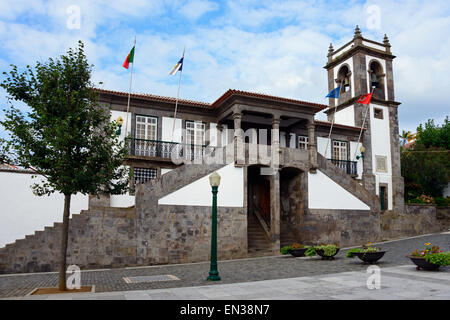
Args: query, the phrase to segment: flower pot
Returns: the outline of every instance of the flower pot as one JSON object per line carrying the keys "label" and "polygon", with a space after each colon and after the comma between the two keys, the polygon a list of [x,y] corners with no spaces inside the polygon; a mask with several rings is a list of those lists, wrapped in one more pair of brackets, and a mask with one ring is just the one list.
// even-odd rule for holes
{"label": "flower pot", "polygon": [[356,252],[352,254],[356,256],[365,263],[371,264],[375,264],[377,261],[383,257],[386,251],[379,251],[377,252],[369,252],[365,253],[361,252]]}
{"label": "flower pot", "polygon": [[315,250],[316,254],[322,257],[322,260],[333,260],[335,255],[337,255],[338,251],[341,249],[337,248],[335,253],[331,256],[328,256],[324,255],[324,251],[319,249],[317,249]]}
{"label": "flower pot", "polygon": [[438,270],[440,266],[426,261],[425,258],[412,256],[408,256],[411,260],[417,267],[416,269],[419,270],[421,269],[431,271]]}
{"label": "flower pot", "polygon": [[304,255],[307,249],[308,248],[302,248],[298,249],[291,249],[288,251],[292,256],[297,257],[302,257],[306,256]]}

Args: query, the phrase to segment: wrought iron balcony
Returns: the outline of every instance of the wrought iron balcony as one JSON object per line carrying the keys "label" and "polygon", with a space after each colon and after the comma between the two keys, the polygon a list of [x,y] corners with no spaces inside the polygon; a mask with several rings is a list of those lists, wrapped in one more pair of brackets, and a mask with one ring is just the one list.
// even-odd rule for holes
{"label": "wrought iron balcony", "polygon": [[329,160],[336,166],[342,170],[344,172],[353,176],[357,176],[358,175],[357,168],[357,162],[355,161],[340,160],[334,159],[327,159]]}
{"label": "wrought iron balcony", "polygon": [[204,156],[206,152],[210,152],[214,150],[214,148],[203,145],[187,144],[155,140],[149,140],[133,138],[127,138],[126,141],[130,155],[148,157],[153,157],[167,159],[182,159],[193,160],[198,159]]}

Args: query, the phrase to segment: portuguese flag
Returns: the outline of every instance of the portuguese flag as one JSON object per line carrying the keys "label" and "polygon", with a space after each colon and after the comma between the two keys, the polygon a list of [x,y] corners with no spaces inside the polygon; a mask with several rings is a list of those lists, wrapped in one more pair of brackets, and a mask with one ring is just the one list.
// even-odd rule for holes
{"label": "portuguese flag", "polygon": [[133,63],[135,47],[134,45],[133,47],[128,55],[125,60],[123,64],[123,67],[127,69],[129,68],[129,63]]}

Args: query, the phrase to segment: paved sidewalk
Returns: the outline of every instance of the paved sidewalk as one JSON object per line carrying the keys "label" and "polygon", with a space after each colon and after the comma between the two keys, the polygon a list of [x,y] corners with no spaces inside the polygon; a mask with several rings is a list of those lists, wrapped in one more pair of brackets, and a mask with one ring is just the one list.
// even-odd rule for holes
{"label": "paved sidewalk", "polygon": [[414,266],[409,265],[381,269],[380,289],[369,289],[366,283],[370,274],[366,272],[356,271],[314,276],[240,283],[165,289],[132,291],[107,292],[103,293],[84,293],[32,296],[8,299],[56,300],[224,300],[301,300],[305,299],[312,300],[341,300],[345,299],[354,300],[397,300],[401,299],[414,300],[446,300],[450,299],[450,277],[448,272],[438,272],[416,271]]}
{"label": "paved sidewalk", "polygon": [[[132,268],[82,271],[81,276],[82,285],[95,285],[95,292],[105,292],[106,296],[125,291],[134,292],[152,290],[156,295],[160,291],[172,288],[195,287],[212,287],[237,283],[254,283],[273,279],[275,283],[283,283],[295,278],[322,277],[332,274],[343,274],[350,272],[367,277],[366,272],[367,266],[361,263],[360,259],[349,259],[345,257],[345,250],[341,250],[333,261],[324,261],[317,257],[295,258],[291,256],[278,256],[228,261],[220,261],[218,265],[222,281],[215,283],[205,281],[209,270],[209,262],[190,264],[155,266]],[[405,256],[417,248],[421,249],[426,241],[439,246],[444,250],[448,250],[450,245],[450,233],[442,233],[383,243],[378,245],[387,252],[378,265],[384,270],[403,265],[408,265],[414,271],[414,266]],[[58,273],[47,273],[6,275],[0,275],[0,298],[25,296],[37,287],[49,287],[56,286],[58,282]],[[450,266],[442,269],[438,273],[450,279]],[[166,280],[164,281],[150,281],[144,277],[156,277],[156,280]],[[414,272],[414,276],[423,273]],[[359,286],[365,286],[365,280]],[[165,275],[166,279],[159,279]],[[388,286],[387,282],[383,282]]]}

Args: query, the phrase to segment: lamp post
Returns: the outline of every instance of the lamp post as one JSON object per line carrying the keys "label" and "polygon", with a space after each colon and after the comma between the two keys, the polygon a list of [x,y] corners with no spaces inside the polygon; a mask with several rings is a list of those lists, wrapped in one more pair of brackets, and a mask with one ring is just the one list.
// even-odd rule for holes
{"label": "lamp post", "polygon": [[364,159],[365,147],[363,146],[361,146],[360,151],[360,156],[356,156],[356,159],[358,160],[361,159],[359,158]]}
{"label": "lamp post", "polygon": [[116,121],[116,123],[118,127],[117,132],[116,130],[116,135],[120,136],[121,134],[121,130],[123,122],[123,121],[122,117],[119,116]]}
{"label": "lamp post", "polygon": [[210,183],[212,190],[213,197],[212,202],[212,214],[211,237],[211,255],[210,268],[209,275],[207,279],[209,281],[220,281],[221,279],[218,272],[217,267],[217,200],[218,186],[220,185],[220,181],[221,177],[217,172],[213,172],[209,177]]}

